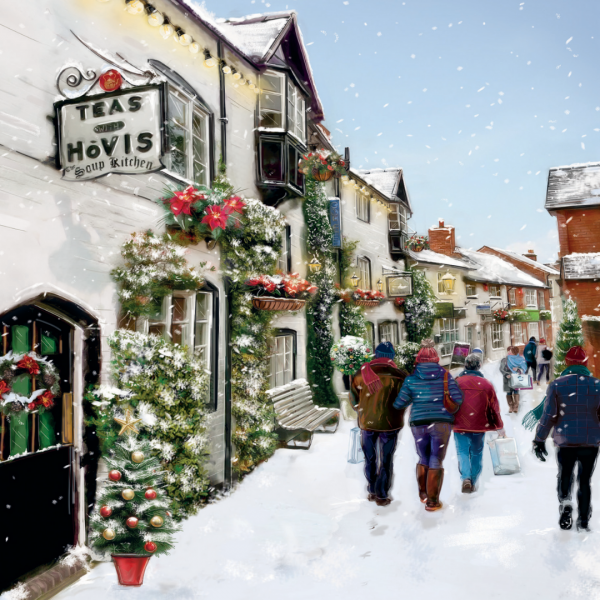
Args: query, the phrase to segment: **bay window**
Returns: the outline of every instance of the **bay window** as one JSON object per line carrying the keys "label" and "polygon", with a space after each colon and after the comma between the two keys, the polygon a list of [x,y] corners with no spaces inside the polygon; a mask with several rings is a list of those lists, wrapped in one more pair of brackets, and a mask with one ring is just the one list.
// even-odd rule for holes
{"label": "bay window", "polygon": [[259,126],[267,128],[283,128],[284,118],[284,96],[285,74],[271,71],[260,75],[259,115]]}
{"label": "bay window", "polygon": [[305,139],[305,101],[299,89],[288,80],[288,92],[287,96],[288,104],[288,130],[304,143]]}

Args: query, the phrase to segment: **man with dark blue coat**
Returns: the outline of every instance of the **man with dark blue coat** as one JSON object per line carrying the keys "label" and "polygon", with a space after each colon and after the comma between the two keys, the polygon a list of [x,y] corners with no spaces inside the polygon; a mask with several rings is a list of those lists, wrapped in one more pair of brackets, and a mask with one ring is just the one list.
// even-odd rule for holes
{"label": "man with dark blue coat", "polygon": [[590,480],[596,464],[600,442],[600,382],[585,366],[589,358],[581,346],[573,346],[567,353],[565,359],[567,367],[557,379],[550,383],[544,405],[543,411],[533,444],[536,456],[543,462],[548,454],[545,447],[545,440],[553,427],[552,437],[557,449],[558,474],[559,524],[562,529],[567,530],[572,528],[572,514],[571,493],[574,471],[577,463],[578,494],[577,492],[578,513],[577,530],[588,530],[591,513],[591,491]]}
{"label": "man with dark blue coat", "polygon": [[527,364],[527,371],[528,373],[530,368],[532,371],[532,378],[535,383],[537,380],[537,346],[535,337],[531,337],[528,343],[525,347],[523,352],[523,356]]}

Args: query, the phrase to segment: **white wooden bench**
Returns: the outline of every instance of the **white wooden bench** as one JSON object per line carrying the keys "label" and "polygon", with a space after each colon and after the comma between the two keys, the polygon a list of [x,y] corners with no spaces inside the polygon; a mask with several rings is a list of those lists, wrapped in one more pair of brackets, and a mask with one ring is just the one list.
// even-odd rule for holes
{"label": "white wooden bench", "polygon": [[335,432],[339,424],[340,410],[336,409],[318,407],[314,404],[309,383],[304,379],[297,379],[290,383],[267,392],[273,402],[276,414],[277,432],[279,436],[280,445],[289,448],[309,449],[311,444],[314,432],[327,433]]}

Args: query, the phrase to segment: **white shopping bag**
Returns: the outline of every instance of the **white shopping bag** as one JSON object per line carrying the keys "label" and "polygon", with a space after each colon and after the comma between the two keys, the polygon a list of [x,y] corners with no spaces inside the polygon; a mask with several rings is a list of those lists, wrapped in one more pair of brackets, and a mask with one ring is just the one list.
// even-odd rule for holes
{"label": "white shopping bag", "polygon": [[517,373],[511,373],[511,382],[510,384],[511,388],[516,389],[532,390],[533,388],[532,379],[530,375]]}
{"label": "white shopping bag", "polygon": [[365,461],[364,456],[361,444],[360,435],[360,427],[356,427],[350,430],[350,441],[348,455],[348,462],[352,464],[357,464]]}
{"label": "white shopping bag", "polygon": [[520,464],[518,456],[516,442],[514,438],[498,438],[488,441],[495,475],[508,475],[520,472]]}

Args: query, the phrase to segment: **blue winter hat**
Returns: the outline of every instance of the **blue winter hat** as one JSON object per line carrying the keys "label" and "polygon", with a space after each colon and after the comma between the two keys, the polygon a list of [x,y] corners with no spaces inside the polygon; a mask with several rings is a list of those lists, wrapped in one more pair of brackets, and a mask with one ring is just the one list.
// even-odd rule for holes
{"label": "blue winter hat", "polygon": [[483,350],[480,348],[474,348],[472,351],[473,354],[478,354],[483,355]]}
{"label": "blue winter hat", "polygon": [[375,350],[375,354],[376,358],[388,358],[393,360],[395,357],[395,351],[392,344],[389,342],[381,342]]}

